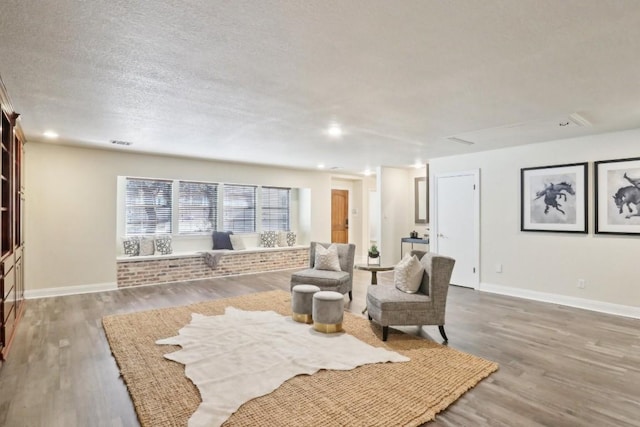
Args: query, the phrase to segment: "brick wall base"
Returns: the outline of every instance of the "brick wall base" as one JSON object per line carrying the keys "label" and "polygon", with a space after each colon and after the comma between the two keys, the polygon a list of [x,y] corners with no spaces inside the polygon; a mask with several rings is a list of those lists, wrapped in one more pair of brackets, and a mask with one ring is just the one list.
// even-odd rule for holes
{"label": "brick wall base", "polygon": [[205,263],[202,254],[182,255],[173,257],[169,255],[150,259],[141,259],[129,258],[117,260],[117,286],[121,288],[141,285],[156,284],[218,277],[307,267],[309,263],[309,248],[284,248],[280,250],[251,251],[245,252],[241,251],[225,253],[220,259],[216,269],[212,269]]}

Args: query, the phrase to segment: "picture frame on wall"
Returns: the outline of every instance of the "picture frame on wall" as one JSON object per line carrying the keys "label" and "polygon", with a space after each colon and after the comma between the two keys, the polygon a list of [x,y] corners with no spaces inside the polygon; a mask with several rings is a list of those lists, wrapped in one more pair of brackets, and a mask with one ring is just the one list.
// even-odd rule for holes
{"label": "picture frame on wall", "polygon": [[588,162],[578,163],[526,168],[521,169],[521,231],[561,232],[570,233],[588,233],[587,211],[588,193]]}
{"label": "picture frame on wall", "polygon": [[595,184],[594,188],[595,206],[595,233],[602,234],[612,234],[635,235],[640,234],[640,157],[632,158],[598,161],[594,163],[594,176]]}

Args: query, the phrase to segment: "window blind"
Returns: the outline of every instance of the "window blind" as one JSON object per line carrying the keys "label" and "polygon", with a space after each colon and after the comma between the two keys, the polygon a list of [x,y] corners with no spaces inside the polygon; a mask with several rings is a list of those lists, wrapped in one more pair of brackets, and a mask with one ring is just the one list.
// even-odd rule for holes
{"label": "window blind", "polygon": [[261,226],[263,231],[290,231],[290,188],[266,187],[262,187],[261,196]]}
{"label": "window blind", "polygon": [[189,182],[179,181],[179,214],[178,229],[179,233],[188,234],[205,233],[217,230],[217,212],[218,190],[218,184],[214,183]]}
{"label": "window blind", "polygon": [[224,231],[232,231],[235,233],[250,233],[256,231],[256,186],[228,184],[224,184],[223,209],[223,217]]}
{"label": "window blind", "polygon": [[163,234],[172,232],[172,182],[164,180],[152,180],[148,179],[126,178],[126,235],[153,234]]}

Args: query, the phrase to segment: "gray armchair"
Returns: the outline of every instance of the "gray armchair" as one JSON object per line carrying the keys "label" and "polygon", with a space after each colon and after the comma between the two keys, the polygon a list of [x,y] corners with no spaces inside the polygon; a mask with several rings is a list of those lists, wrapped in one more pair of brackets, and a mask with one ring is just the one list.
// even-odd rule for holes
{"label": "gray armchair", "polygon": [[355,254],[355,244],[340,244],[336,243],[341,271],[334,271],[318,270],[314,269],[316,245],[321,245],[327,249],[332,243],[327,243],[311,242],[310,247],[310,268],[297,272],[292,274],[290,284],[291,290],[295,285],[302,284],[310,284],[318,286],[324,291],[329,290],[339,292],[343,294],[349,293],[349,299],[352,300],[352,292],[353,274]]}
{"label": "gray armchair", "polygon": [[387,340],[389,326],[400,325],[438,325],[441,334],[445,342],[449,341],[444,330],[447,294],[455,259],[429,252],[424,255],[420,260],[425,269],[420,287],[417,293],[411,294],[399,290],[392,284],[383,284],[389,281],[387,277],[382,276],[383,280],[380,285],[372,285],[368,286],[366,302],[369,320],[373,320],[381,325],[383,330],[383,341]]}

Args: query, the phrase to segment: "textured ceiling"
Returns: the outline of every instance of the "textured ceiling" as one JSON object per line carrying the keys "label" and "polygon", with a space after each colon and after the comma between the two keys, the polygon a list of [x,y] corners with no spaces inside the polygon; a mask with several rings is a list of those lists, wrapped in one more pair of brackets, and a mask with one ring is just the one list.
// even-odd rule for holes
{"label": "textured ceiling", "polygon": [[[141,1],[3,0],[0,12],[0,72],[29,140],[42,140],[42,132],[50,128],[59,133],[61,143],[315,169],[318,163],[356,173],[378,166],[408,166],[431,158],[640,126],[640,1],[605,0],[405,1],[370,0],[312,1]],[[586,127],[557,125],[576,112],[592,124]],[[337,140],[327,137],[326,128],[334,121],[343,127],[345,135]],[[131,147],[114,147],[109,140],[133,141]],[[450,141],[449,135],[475,142],[472,146]]]}

